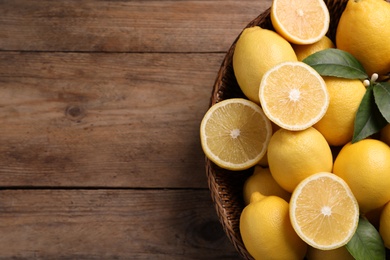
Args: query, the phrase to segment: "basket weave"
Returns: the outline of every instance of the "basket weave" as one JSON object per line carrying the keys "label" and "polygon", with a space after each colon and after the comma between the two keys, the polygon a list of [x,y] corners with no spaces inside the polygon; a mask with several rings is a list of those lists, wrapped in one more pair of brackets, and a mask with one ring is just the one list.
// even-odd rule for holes
{"label": "basket weave", "polygon": [[[211,194],[218,217],[227,236],[239,253],[245,259],[253,259],[245,248],[242,241],[239,230],[239,219],[242,211],[245,205],[243,199],[242,190],[244,182],[253,173],[253,168],[245,171],[234,172],[222,169],[206,158],[205,164],[208,183]],[[223,100],[235,97],[245,97],[240,89],[233,72],[232,62],[232,58],[236,43],[239,37],[238,35],[229,49],[221,65],[212,91],[212,95],[210,101],[210,106]],[[329,29],[327,35],[334,43],[337,25],[340,17],[348,1],[349,0],[324,0],[329,10],[331,19]],[[249,23],[244,29],[249,27],[258,26],[264,28],[274,30],[270,18],[270,8],[269,8]]]}

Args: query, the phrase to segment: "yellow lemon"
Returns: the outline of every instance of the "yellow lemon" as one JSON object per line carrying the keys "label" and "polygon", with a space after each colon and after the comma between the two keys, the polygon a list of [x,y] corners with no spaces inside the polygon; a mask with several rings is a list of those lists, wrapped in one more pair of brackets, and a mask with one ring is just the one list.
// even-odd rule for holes
{"label": "yellow lemon", "polygon": [[327,250],[335,249],[346,245],[350,240],[354,234],[357,228],[359,219],[359,208],[355,197],[345,181],[339,177],[329,172],[321,172],[312,175],[300,182],[292,194],[290,202],[290,217],[293,228],[302,239],[311,246],[318,249]]}
{"label": "yellow lemon", "polygon": [[325,83],[326,83],[330,98],[329,106],[324,116],[314,126],[317,130],[321,132],[330,145],[335,146],[343,145],[352,140],[354,128],[354,123],[357,110],[366,91],[366,89],[361,81],[356,79],[356,80],[331,77],[324,77]]}
{"label": "yellow lemon", "polygon": [[312,247],[308,247],[307,256],[306,254],[307,260],[354,260],[354,258],[349,252],[345,246],[343,246],[336,249],[329,250],[325,250],[317,249]]}
{"label": "yellow lemon", "polygon": [[380,135],[380,139],[384,142],[390,146],[390,124],[388,124],[381,130]]}
{"label": "yellow lemon", "polygon": [[316,123],[324,116],[329,104],[329,96],[326,85],[322,77],[312,68],[305,63],[296,61],[297,62],[283,62],[273,67],[265,73],[260,83],[259,96],[260,102],[264,112],[271,121],[283,128],[290,130],[302,130],[312,126]]}
{"label": "yellow lemon", "polygon": [[264,167],[268,167],[268,157],[266,152],[265,154],[262,158],[258,163],[259,166]]}
{"label": "yellow lemon", "polygon": [[231,170],[242,170],[247,169],[257,164],[265,154],[272,133],[272,129],[270,121],[265,115],[259,105],[251,101],[241,98],[234,98],[222,101],[214,105],[205,113],[200,126],[200,136],[202,148],[206,156],[212,161],[220,167]]}
{"label": "yellow lemon", "polygon": [[311,126],[310,128],[302,131],[292,131],[281,129],[274,133],[270,140],[267,153],[270,171],[275,180],[281,187],[289,192],[293,192],[295,188],[302,180],[315,173],[324,171],[329,172],[332,170],[333,161],[332,154],[330,147],[321,133]]}
{"label": "yellow lemon", "polygon": [[273,0],[271,8],[271,21],[276,31],[290,42],[297,44],[311,44],[320,40],[327,32],[329,27],[330,19],[329,11],[323,0]]}
{"label": "yellow lemon", "polygon": [[251,196],[254,192],[258,192],[265,196],[269,196],[274,195],[282,198],[288,202],[291,194],[286,191],[282,188],[280,186],[273,178],[268,168],[264,168],[260,166],[256,166],[252,175],[245,181],[243,189],[244,198],[245,204],[249,204]]}
{"label": "yellow lemon", "polygon": [[240,219],[240,231],[243,242],[249,253],[256,259],[267,259],[269,260],[278,259],[302,260],[306,254],[307,244],[302,241],[295,232],[291,224],[289,217],[289,204],[284,200],[276,196],[271,196],[265,197],[258,193],[253,193],[250,204],[246,206],[242,212]]}
{"label": "yellow lemon", "polygon": [[334,165],[333,172],[346,181],[354,194],[359,204],[361,212],[365,213],[382,206],[390,200],[390,147],[381,141],[373,139],[365,139],[352,144],[349,143],[344,146],[335,160]]}
{"label": "yellow lemon", "polygon": [[259,104],[259,99],[258,95],[260,82],[265,72],[275,65],[285,61],[296,61],[297,58],[290,44],[282,37],[273,31],[255,26],[243,30],[237,41],[233,55],[233,66],[234,74],[241,89],[246,96],[251,100]]}
{"label": "yellow lemon", "polygon": [[373,226],[379,230],[379,225],[381,212],[383,211],[384,206],[381,207],[373,210],[372,210],[364,214],[364,216]]}
{"label": "yellow lemon", "polygon": [[[263,167],[268,167],[268,157],[266,152],[265,154],[261,160],[260,160],[258,164]],[[281,128],[280,127],[271,121],[272,131],[272,133],[276,132],[276,131]]]}
{"label": "yellow lemon", "polygon": [[316,42],[311,44],[303,45],[292,44],[292,46],[297,56],[298,61],[302,61],[303,60],[307,57],[319,51],[331,48],[335,48],[335,46],[333,42],[326,36],[325,36],[320,39],[320,40]]}
{"label": "yellow lemon", "polygon": [[380,220],[379,231],[382,238],[386,247],[389,249],[390,249],[390,202],[388,202],[383,209],[381,214],[380,216]]}
{"label": "yellow lemon", "polygon": [[348,52],[360,61],[369,75],[376,73],[380,75],[384,75],[390,72],[390,3],[383,0],[349,0],[345,9],[340,18],[336,33],[336,44],[337,48]]}

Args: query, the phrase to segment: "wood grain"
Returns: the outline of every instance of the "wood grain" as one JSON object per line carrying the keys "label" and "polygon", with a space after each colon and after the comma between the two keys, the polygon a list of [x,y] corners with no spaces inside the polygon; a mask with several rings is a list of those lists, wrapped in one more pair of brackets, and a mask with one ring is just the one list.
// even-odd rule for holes
{"label": "wood grain", "polygon": [[172,0],[148,1],[132,0],[124,1],[73,0],[61,1],[39,0],[1,0],[0,5],[0,50],[58,51],[139,52],[225,52],[245,25],[264,10],[270,6],[270,1],[235,0],[210,0],[194,1]]}
{"label": "wood grain", "polygon": [[200,147],[199,136],[199,124],[208,106],[212,86],[223,55],[219,54],[136,54],[22,53],[0,52],[0,182],[2,186],[26,186],[137,187],[207,187],[204,172],[204,157]]}
{"label": "wood grain", "polygon": [[2,234],[0,238],[0,259],[7,259],[14,258],[21,259],[198,259],[202,255],[210,259],[237,259],[237,254],[227,240],[220,226],[212,207],[208,191],[174,190],[167,190],[163,192],[152,190],[1,190],[0,195],[0,230]]}
{"label": "wood grain", "polygon": [[247,23],[270,6],[271,0],[260,1],[256,0],[114,0],[0,0],[0,259],[238,259],[237,253],[226,237],[218,220],[207,185],[204,167],[204,155],[199,144],[199,124],[208,106],[213,84],[224,55],[233,41]]}

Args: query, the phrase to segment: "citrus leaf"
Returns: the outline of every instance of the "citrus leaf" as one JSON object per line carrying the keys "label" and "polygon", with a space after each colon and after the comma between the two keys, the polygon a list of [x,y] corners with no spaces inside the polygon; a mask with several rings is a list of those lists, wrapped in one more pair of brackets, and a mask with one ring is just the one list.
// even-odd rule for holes
{"label": "citrus leaf", "polygon": [[344,78],[355,79],[364,79],[368,78],[368,76],[360,62],[353,56],[348,52],[333,48],[322,50],[312,54],[304,59],[303,62],[314,68],[320,75],[325,76],[331,76]]}
{"label": "citrus leaf", "polygon": [[383,127],[387,125],[387,120],[383,117],[376,104],[373,92],[373,85],[370,85],[367,89],[365,94],[360,104],[356,114],[354,125],[354,132],[353,136],[352,143],[354,143],[380,131]]}
{"label": "citrus leaf", "polygon": [[373,225],[367,220],[361,217],[360,217],[357,229],[354,235],[351,240],[347,243],[346,247],[349,252],[357,260],[364,260],[368,259],[373,260],[386,260],[386,250],[382,239],[380,235]]}
{"label": "citrus leaf", "polygon": [[388,82],[383,82],[381,83],[375,83],[373,89],[374,96],[376,104],[383,117],[387,120],[388,123],[390,123],[390,83]]}

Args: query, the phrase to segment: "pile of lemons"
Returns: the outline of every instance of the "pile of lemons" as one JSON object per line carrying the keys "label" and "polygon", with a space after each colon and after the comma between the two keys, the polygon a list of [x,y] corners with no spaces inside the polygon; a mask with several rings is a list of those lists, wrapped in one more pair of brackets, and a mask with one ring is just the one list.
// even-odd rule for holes
{"label": "pile of lemons", "polygon": [[254,173],[245,181],[243,198],[246,205],[240,218],[240,230],[243,241],[249,253],[256,259],[354,259],[345,247],[356,231],[360,217],[367,217],[377,227],[386,247],[390,249],[390,124],[383,128],[380,134],[352,143],[355,115],[367,89],[361,80],[320,76],[314,69],[302,62],[304,58],[320,50],[337,47],[350,53],[358,59],[369,74],[378,73],[380,79],[390,72],[390,4],[382,0],[349,0],[338,24],[335,44],[326,35],[329,28],[330,14],[323,0],[274,0],[271,9],[271,20],[275,30],[264,29],[256,26],[243,30],[236,44],[233,57],[234,74],[241,89],[248,99],[234,98],[222,101],[214,105],[206,112],[200,126],[200,133],[202,148],[208,158],[220,167],[235,171],[254,167]]}

